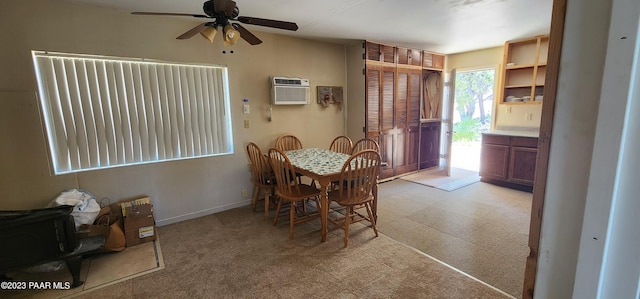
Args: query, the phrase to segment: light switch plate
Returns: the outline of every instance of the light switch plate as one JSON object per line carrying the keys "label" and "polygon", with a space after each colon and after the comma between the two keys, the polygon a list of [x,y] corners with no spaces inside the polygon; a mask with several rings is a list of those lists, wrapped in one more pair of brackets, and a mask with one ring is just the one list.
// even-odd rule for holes
{"label": "light switch plate", "polygon": [[244,104],[246,105],[243,105],[243,114],[249,114],[250,112],[250,106],[248,104]]}

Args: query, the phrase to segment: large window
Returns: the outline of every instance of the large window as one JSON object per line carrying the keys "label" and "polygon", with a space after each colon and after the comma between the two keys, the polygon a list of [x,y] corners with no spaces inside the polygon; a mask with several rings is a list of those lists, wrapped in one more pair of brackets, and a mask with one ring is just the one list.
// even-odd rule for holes
{"label": "large window", "polygon": [[54,172],[58,174],[101,168],[233,153],[227,70],[224,66],[192,65],[140,60],[33,51],[33,57]]}

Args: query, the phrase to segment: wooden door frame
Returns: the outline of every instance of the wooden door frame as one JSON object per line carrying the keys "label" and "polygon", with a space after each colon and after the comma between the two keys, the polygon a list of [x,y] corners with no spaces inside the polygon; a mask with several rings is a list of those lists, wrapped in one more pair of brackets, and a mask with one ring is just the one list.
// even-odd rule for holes
{"label": "wooden door frame", "polygon": [[538,154],[536,164],[535,182],[534,183],[530,225],[529,238],[528,242],[530,251],[526,264],[523,288],[523,297],[528,299],[533,298],[539,253],[542,220],[547,178],[551,135],[553,126],[557,88],[561,54],[564,29],[567,0],[553,0],[551,24],[549,38],[549,47],[545,83],[544,100],[542,106],[542,111],[538,142]]}

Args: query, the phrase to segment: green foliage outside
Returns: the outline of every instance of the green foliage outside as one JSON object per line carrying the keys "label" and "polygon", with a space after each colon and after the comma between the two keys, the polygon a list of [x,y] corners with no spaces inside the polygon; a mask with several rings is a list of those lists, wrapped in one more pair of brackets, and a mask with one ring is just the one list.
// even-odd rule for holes
{"label": "green foliage outside", "polygon": [[[481,136],[481,132],[487,131],[490,125],[491,115],[485,113],[484,101],[491,99],[493,97],[494,79],[494,70],[484,70],[480,71],[464,72],[456,74],[455,87],[455,106],[461,121],[454,124],[453,142],[468,141],[479,141]],[[477,103],[479,110],[479,117],[474,118],[474,115]]]}
{"label": "green foliage outside", "polygon": [[458,142],[479,141],[480,139],[480,123],[478,119],[466,119],[454,124],[453,142]]}
{"label": "green foliage outside", "polygon": [[494,77],[494,70],[483,70],[479,71],[465,72],[456,74],[455,87],[455,103],[461,120],[472,119],[475,112],[476,103],[479,103],[480,115],[480,122],[484,124],[488,121],[484,112],[484,101],[493,97]]}

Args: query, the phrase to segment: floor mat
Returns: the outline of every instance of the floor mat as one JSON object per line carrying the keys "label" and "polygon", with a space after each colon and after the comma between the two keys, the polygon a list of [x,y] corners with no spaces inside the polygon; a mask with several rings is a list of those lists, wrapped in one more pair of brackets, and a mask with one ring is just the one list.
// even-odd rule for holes
{"label": "floor mat", "polygon": [[401,179],[412,182],[447,191],[452,191],[469,185],[478,182],[480,178],[477,172],[458,168],[451,168],[451,176],[447,176],[445,168],[436,168],[422,171],[416,173],[401,177]]}
{"label": "floor mat", "polygon": [[[71,289],[65,289],[65,283],[71,284],[72,280],[71,275],[63,262],[48,264],[13,273],[9,276],[16,282],[38,283],[43,289],[38,291],[33,287],[23,291],[15,291],[3,292],[3,298],[67,298],[79,295],[129,279],[150,273],[165,268],[159,242],[159,240],[130,247],[126,247],[122,252],[104,253],[95,255],[83,261],[80,276],[84,284],[79,287]],[[61,285],[61,289],[54,289]]]}

